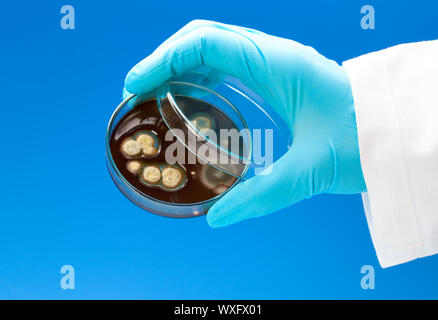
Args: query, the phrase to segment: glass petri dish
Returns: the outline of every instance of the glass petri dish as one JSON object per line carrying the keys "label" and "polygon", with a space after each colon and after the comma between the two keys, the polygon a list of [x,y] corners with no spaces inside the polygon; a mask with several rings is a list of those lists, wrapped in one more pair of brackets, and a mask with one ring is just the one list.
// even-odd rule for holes
{"label": "glass petri dish", "polygon": [[[115,184],[126,197],[141,208],[153,213],[170,217],[191,217],[205,214],[215,202],[240,182],[257,174],[264,174],[272,163],[288,150],[292,141],[290,133],[285,123],[260,97],[235,79],[218,74],[211,70],[201,68],[167,82],[155,90],[140,96],[131,95],[121,102],[112,115],[107,128],[106,137],[106,157],[108,169]],[[117,125],[123,117],[137,106],[150,99],[156,99],[159,111],[168,129],[190,153],[194,154],[199,161],[236,178],[234,183],[224,192],[207,200],[193,203],[181,203],[169,202],[154,198],[134,186],[122,175],[115,162],[110,148],[111,138]],[[237,131],[237,148],[231,143],[224,143],[223,135],[227,137],[228,142],[232,141]],[[214,106],[219,112],[212,114],[208,106]],[[232,125],[228,124],[223,118],[231,120]]]}
{"label": "glass petri dish", "polygon": [[[237,108],[222,96],[207,87],[183,81],[171,81],[166,83],[157,90],[157,102],[160,113],[170,131],[191,153],[196,155],[200,160],[228,174],[241,178],[245,176],[247,167],[256,165],[251,157],[253,149],[251,133],[245,120]],[[214,105],[214,109],[209,107]]]}

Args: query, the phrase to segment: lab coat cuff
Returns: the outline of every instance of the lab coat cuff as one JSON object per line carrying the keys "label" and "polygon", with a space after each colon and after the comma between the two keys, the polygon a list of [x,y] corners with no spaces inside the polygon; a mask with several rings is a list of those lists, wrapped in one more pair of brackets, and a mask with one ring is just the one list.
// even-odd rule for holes
{"label": "lab coat cuff", "polygon": [[422,243],[409,187],[401,142],[402,138],[397,117],[397,111],[391,93],[391,88],[387,73],[387,59],[388,51],[381,51],[362,56],[342,63],[350,78],[355,107],[361,163],[368,192],[362,195],[367,221],[378,259],[382,267],[387,267],[406,262],[427,255],[424,244]]}

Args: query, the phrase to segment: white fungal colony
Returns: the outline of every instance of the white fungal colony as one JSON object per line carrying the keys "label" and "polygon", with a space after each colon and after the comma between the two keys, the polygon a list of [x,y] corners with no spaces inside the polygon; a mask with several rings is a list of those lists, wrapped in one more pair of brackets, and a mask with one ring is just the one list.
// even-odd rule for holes
{"label": "white fungal colony", "polygon": [[139,154],[141,150],[141,149],[136,141],[128,138],[122,143],[121,148],[122,151],[126,156],[131,157]]}
{"label": "white fungal colony", "polygon": [[146,166],[143,171],[142,177],[144,180],[145,181],[149,183],[154,184],[159,182],[161,178],[161,172],[159,168],[155,166]]}
{"label": "white fungal colony", "polygon": [[183,179],[183,175],[180,169],[175,168],[170,166],[165,168],[162,172],[162,178],[163,186],[170,189],[175,188],[181,183]]}
{"label": "white fungal colony", "polygon": [[151,187],[158,187],[167,191],[176,191],[183,187],[187,181],[185,169],[178,165],[170,165],[166,163],[158,163],[148,164],[142,156],[143,155],[147,156],[148,158],[157,155],[159,148],[158,141],[158,137],[150,131],[140,131],[124,140],[121,145],[121,150],[124,156],[130,160],[125,164],[128,171],[137,176],[141,183]]}
{"label": "white fungal colony", "polygon": [[206,134],[210,129],[214,129],[214,124],[212,118],[206,114],[202,113],[198,113],[200,114],[195,114],[191,120],[191,122],[202,134]]}
{"label": "white fungal colony", "polygon": [[131,172],[135,174],[138,173],[141,167],[141,163],[138,161],[129,161],[127,164],[127,169]]}
{"label": "white fungal colony", "polygon": [[148,131],[140,133],[134,140],[135,137],[130,137],[124,140],[121,146],[121,150],[124,155],[128,157],[133,157],[139,155],[141,151],[142,154],[149,157],[157,154],[158,150],[156,146],[156,138],[154,134]]}

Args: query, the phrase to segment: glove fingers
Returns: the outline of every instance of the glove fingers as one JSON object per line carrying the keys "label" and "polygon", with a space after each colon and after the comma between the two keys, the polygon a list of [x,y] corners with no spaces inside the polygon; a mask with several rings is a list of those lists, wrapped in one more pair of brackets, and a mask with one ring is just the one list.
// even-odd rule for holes
{"label": "glove fingers", "polygon": [[128,74],[125,80],[125,86],[126,90],[132,93],[139,94],[145,93],[154,89],[164,82],[172,77],[186,72],[201,65],[202,61],[200,42],[196,36],[196,32],[194,32],[180,37],[164,47],[159,48],[150,55],[136,65]]}
{"label": "glove fingers", "polygon": [[264,60],[254,43],[245,36],[249,31],[241,31],[236,27],[207,25],[209,26],[199,26],[175,38],[164,46],[161,46],[149,56],[135,66],[128,74],[125,81],[126,90],[136,94],[140,94],[151,91],[167,80],[201,66],[206,66],[235,77],[246,83],[253,81],[253,73],[255,69],[250,67],[256,65],[263,69]]}
{"label": "glove fingers", "polygon": [[174,41],[191,32],[201,27],[211,26],[213,25],[220,24],[215,22],[207,20],[202,20],[198,19],[192,21],[188,23],[174,34],[161,44],[160,45],[156,50],[161,49],[167,46]]}
{"label": "glove fingers", "polygon": [[130,92],[126,90],[126,88],[123,89],[123,94],[122,95],[123,99],[126,99],[131,93]]}
{"label": "glove fingers", "polygon": [[213,27],[220,28],[228,30],[236,30],[244,31],[249,33],[258,34],[263,34],[258,30],[225,24],[213,21],[197,19],[188,23],[174,34],[161,44],[157,49],[164,47],[168,45],[172,42],[189,33],[201,27]]}

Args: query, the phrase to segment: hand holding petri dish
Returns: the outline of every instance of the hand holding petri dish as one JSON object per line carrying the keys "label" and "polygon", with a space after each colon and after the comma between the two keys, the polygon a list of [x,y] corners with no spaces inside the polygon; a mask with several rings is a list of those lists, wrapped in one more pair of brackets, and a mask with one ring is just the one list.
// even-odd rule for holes
{"label": "hand holding petri dish", "polygon": [[[175,217],[189,217],[205,214],[215,201],[241,181],[253,175],[251,168],[259,167],[253,156],[253,139],[244,115],[240,111],[245,102],[250,113],[258,112],[266,117],[266,111],[254,101],[224,81],[207,77],[203,74],[193,73],[179,79],[169,81],[150,93],[140,96],[129,95],[119,106],[114,113],[108,126],[106,142],[108,168],[114,181],[118,187],[132,202],[149,211],[161,215]],[[224,87],[228,98],[237,95],[240,100],[233,99],[239,104],[239,109],[230,101],[223,96]],[[278,131],[277,125],[268,117],[270,126]],[[222,88],[222,92],[215,91]]]}

